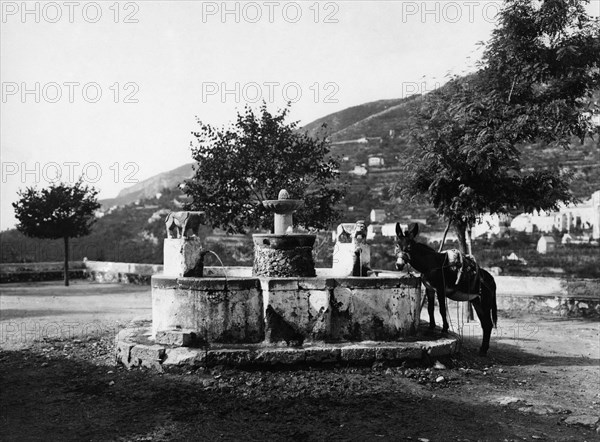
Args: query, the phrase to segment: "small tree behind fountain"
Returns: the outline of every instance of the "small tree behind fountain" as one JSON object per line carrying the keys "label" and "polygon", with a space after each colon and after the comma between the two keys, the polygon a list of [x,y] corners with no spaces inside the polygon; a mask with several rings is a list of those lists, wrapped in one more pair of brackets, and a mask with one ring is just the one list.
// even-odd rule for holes
{"label": "small tree behind fountain", "polygon": [[245,233],[247,229],[272,229],[273,224],[269,208],[261,203],[267,200],[275,200],[280,189],[287,189],[291,195],[303,199],[305,204],[303,210],[295,214],[294,223],[303,227],[319,229],[327,228],[336,220],[338,213],[335,207],[343,195],[343,189],[336,183],[339,173],[339,164],[329,156],[329,142],[324,138],[315,138],[299,131],[297,122],[287,123],[285,120],[289,111],[288,107],[272,115],[263,103],[258,114],[246,106],[244,113],[237,115],[236,122],[226,129],[217,129],[199,121],[200,131],[192,133],[196,139],[192,147],[192,157],[197,161],[195,176],[186,182],[185,192],[192,200],[185,209],[206,212],[207,223],[231,233]]}

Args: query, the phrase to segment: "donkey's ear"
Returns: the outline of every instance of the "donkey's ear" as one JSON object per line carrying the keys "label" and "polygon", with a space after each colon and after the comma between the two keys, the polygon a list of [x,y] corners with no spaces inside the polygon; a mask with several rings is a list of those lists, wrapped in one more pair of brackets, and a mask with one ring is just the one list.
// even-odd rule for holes
{"label": "donkey's ear", "polygon": [[408,226],[407,233],[408,237],[411,239],[412,239],[417,236],[419,230],[418,223],[412,223]]}
{"label": "donkey's ear", "polygon": [[396,223],[396,232],[397,236],[401,238],[402,237],[404,236],[400,223]]}

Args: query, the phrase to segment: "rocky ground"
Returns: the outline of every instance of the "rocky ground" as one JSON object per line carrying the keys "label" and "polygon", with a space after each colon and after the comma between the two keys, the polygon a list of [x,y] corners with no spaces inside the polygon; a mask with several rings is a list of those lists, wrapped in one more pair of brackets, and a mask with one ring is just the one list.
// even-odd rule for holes
{"label": "rocky ground", "polygon": [[[378,440],[448,441],[599,440],[600,410],[600,334],[599,321],[501,315],[487,359],[475,355],[481,337],[478,323],[466,323],[462,329],[464,340],[460,353],[451,359],[435,361],[423,365],[394,367],[377,364],[361,367],[334,366],[244,371],[221,368],[162,374],[136,369],[130,371],[114,364],[114,338],[117,331],[135,317],[150,314],[149,289],[79,283],[66,290],[57,283],[25,285],[3,284],[0,300],[0,436],[3,441],[114,440],[118,441],[221,440]],[[459,312],[451,306],[454,330],[458,332]]]}
{"label": "rocky ground", "polygon": [[229,370],[221,367],[208,371],[201,369],[174,374],[161,374],[140,370],[129,371],[114,364],[114,336],[105,334],[79,339],[49,338],[34,342],[25,349],[0,352],[1,398],[2,407],[0,429],[3,440],[120,440],[124,441],[203,440],[392,440],[438,441],[593,440],[600,438],[597,428],[600,413],[599,360],[597,354],[598,322],[503,317],[504,324],[522,324],[523,334],[515,336],[498,336],[488,359],[475,356],[479,337],[466,337],[460,355],[443,361],[430,361],[429,365],[390,367],[378,364],[364,367],[309,367],[252,371]]}

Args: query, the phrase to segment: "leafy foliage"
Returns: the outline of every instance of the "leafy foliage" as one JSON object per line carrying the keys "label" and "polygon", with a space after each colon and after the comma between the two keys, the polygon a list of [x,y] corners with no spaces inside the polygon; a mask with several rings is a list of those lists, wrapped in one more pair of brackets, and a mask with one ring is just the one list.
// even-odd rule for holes
{"label": "leafy foliage", "polygon": [[588,111],[592,90],[600,85],[600,25],[585,13],[582,0],[544,0],[538,9],[532,0],[508,0],[500,13],[500,24],[487,44],[483,59],[478,71],[470,76],[453,79],[442,88],[424,97],[413,121],[412,138],[420,148],[407,169],[406,180],[397,184],[401,194],[406,197],[425,194],[441,216],[454,223],[459,235],[472,226],[478,216],[484,213],[506,213],[512,210],[554,210],[560,202],[568,203],[574,200],[569,189],[569,175],[557,169],[533,171],[522,169],[519,144],[541,141],[550,146],[568,147],[573,136],[583,138],[594,134]]}
{"label": "leafy foliage", "polygon": [[189,209],[205,211],[213,227],[221,227],[229,233],[244,233],[247,228],[269,229],[273,226],[272,217],[260,201],[277,198],[279,190],[285,188],[293,198],[304,199],[305,205],[294,217],[295,223],[306,228],[324,229],[338,216],[335,206],[343,196],[343,190],[332,183],[338,177],[339,164],[329,156],[329,144],[326,139],[314,138],[297,131],[297,122],[285,123],[289,106],[276,114],[271,114],[263,103],[257,116],[251,108],[246,107],[243,114],[238,113],[236,122],[226,129],[217,129],[199,121],[201,130],[192,134],[196,137],[196,144],[191,146],[193,157],[197,162],[194,179],[186,181],[185,193],[194,200],[188,205]]}
{"label": "leafy foliage", "polygon": [[72,185],[61,183],[53,183],[47,188],[39,190],[31,187],[18,192],[19,200],[13,203],[16,217],[18,221],[17,229],[28,236],[53,239],[60,238],[73,238],[88,235],[95,220],[94,213],[100,206],[96,199],[98,191],[85,185],[80,180]]}
{"label": "leafy foliage", "polygon": [[18,191],[20,199],[13,203],[16,218],[19,222],[16,229],[28,236],[52,239],[63,238],[64,244],[64,280],[65,286],[69,286],[69,272],[68,268],[69,254],[69,238],[84,236],[89,234],[92,225],[96,219],[93,213],[101,207],[96,198],[97,190],[84,186],[81,179],[72,185],[61,183],[52,183],[49,188],[40,190],[33,188],[28,188],[24,191]]}

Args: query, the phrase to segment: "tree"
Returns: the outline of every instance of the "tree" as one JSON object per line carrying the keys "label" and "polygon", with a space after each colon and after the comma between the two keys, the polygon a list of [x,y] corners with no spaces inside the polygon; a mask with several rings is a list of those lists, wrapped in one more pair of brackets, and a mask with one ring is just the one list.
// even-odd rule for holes
{"label": "tree", "polygon": [[15,210],[15,215],[18,221],[16,228],[24,234],[31,237],[55,239],[64,238],[64,280],[65,286],[69,285],[68,267],[69,253],[69,238],[73,238],[88,235],[95,220],[94,212],[101,206],[96,200],[97,190],[84,186],[81,179],[72,185],[61,183],[53,183],[46,189],[38,190],[34,188],[28,188],[24,191],[18,191],[19,200],[12,204]]}
{"label": "tree", "polygon": [[343,196],[343,191],[335,181],[339,174],[339,165],[329,154],[329,142],[324,138],[312,138],[298,131],[297,122],[285,123],[289,106],[272,115],[263,103],[258,116],[248,105],[242,114],[238,113],[236,123],[220,130],[198,121],[201,130],[192,134],[197,138],[192,145],[192,155],[196,163],[194,177],[185,183],[184,192],[193,199],[187,209],[205,211],[208,221],[215,227],[223,228],[229,233],[245,233],[246,228],[273,229],[272,215],[260,204],[262,200],[276,199],[280,190],[284,187],[293,198],[304,199],[304,208],[294,216],[295,224],[308,228],[326,228],[339,215],[335,206]]}
{"label": "tree", "polygon": [[410,159],[405,181],[397,184],[397,189],[405,198],[425,194],[439,214],[455,227],[463,250],[470,253],[470,228],[482,213],[507,213],[513,210],[555,210],[560,202],[568,203],[574,200],[569,188],[569,174],[559,170],[522,170],[519,147],[525,143],[541,142],[546,146],[567,148],[574,137],[581,139],[595,134],[589,116],[593,106],[592,92],[600,86],[600,24],[585,13],[585,0],[545,0],[541,3],[531,0],[507,0],[499,14],[499,23],[485,49],[483,58],[476,72],[466,77],[454,78],[443,87],[423,97],[413,120],[412,139],[421,149]]}

